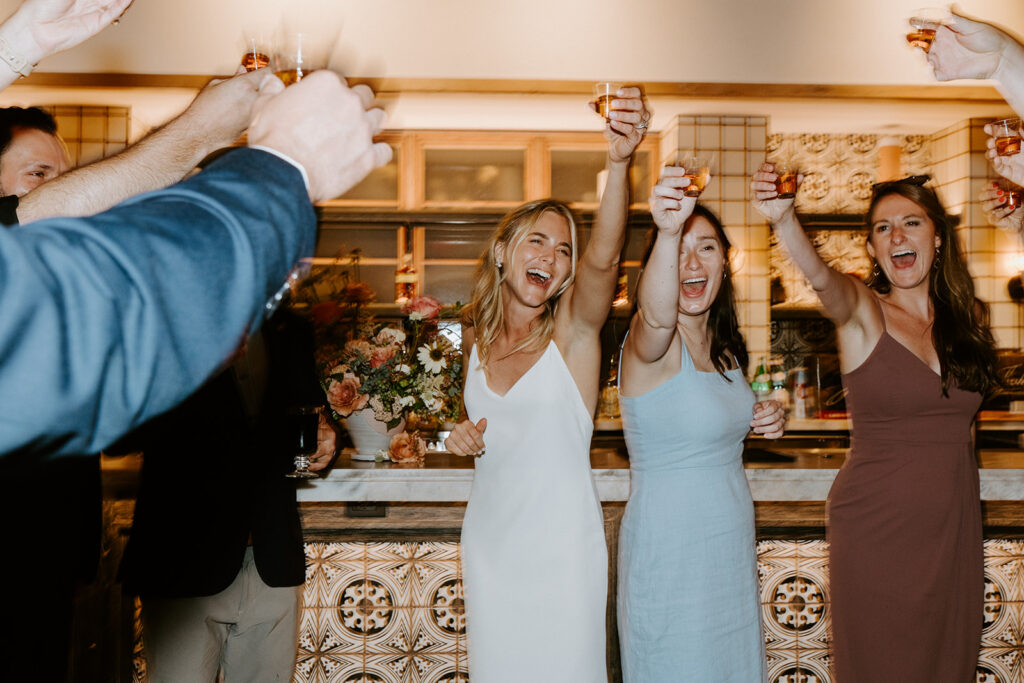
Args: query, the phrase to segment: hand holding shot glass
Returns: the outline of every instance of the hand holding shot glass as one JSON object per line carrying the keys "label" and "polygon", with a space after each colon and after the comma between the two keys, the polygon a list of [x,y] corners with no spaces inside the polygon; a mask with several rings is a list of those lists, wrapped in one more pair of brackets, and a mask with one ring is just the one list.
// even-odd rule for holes
{"label": "hand holding shot glass", "polygon": [[1024,219],[1024,211],[1019,211],[1024,201],[1024,190],[1018,185],[1008,180],[1000,178],[982,189],[979,198],[983,210],[989,223],[1002,230],[1014,233],[1020,233]]}
{"label": "hand holding shot glass", "polygon": [[[603,118],[606,124],[615,132],[625,135],[629,129],[623,129],[614,125],[616,123],[633,125],[635,131],[641,134],[645,133],[650,121],[651,113],[644,102],[642,90],[637,86],[632,86],[614,82],[602,82],[594,85],[594,99],[589,104],[592,110]],[[613,112],[618,114],[613,118]]]}
{"label": "hand holding shot glass", "polygon": [[683,189],[686,197],[699,197],[705,189],[711,177],[711,160],[709,156],[691,152],[684,152],[677,155],[674,165],[684,170],[684,176],[689,180],[689,184]]}
{"label": "hand holding shot glass", "polygon": [[1021,128],[1021,120],[1017,118],[1012,118],[1001,120],[988,124],[983,128],[988,137],[986,155],[995,171],[1001,176],[1019,185],[1024,185],[1024,154],[1020,154],[1022,143],[1020,134]]}

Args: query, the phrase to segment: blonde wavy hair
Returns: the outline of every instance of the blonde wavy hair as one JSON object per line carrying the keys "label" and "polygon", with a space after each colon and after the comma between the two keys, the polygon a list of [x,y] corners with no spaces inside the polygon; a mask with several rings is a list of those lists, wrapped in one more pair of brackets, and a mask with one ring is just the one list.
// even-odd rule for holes
{"label": "blonde wavy hair", "polygon": [[530,333],[509,354],[525,349],[537,349],[549,343],[553,333],[555,316],[561,295],[574,283],[578,250],[576,220],[567,204],[553,199],[544,199],[525,203],[514,209],[503,218],[491,236],[477,268],[471,302],[464,311],[462,323],[474,328],[480,363],[485,366],[490,358],[491,349],[503,326],[503,303],[502,286],[508,272],[498,265],[497,255],[498,245],[504,245],[504,262],[511,263],[518,248],[543,214],[552,212],[564,218],[569,226],[571,238],[571,273],[546,303],[544,309]]}

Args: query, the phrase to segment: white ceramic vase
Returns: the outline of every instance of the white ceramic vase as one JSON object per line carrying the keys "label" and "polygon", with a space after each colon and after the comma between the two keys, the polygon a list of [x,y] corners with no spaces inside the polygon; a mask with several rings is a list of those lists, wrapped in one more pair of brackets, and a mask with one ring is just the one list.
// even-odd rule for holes
{"label": "white ceramic vase", "polygon": [[392,436],[402,432],[405,426],[405,418],[393,428],[389,430],[386,423],[376,419],[372,409],[366,408],[342,419],[342,424],[348,432],[358,452],[352,455],[352,460],[374,461],[379,450],[388,450]]}

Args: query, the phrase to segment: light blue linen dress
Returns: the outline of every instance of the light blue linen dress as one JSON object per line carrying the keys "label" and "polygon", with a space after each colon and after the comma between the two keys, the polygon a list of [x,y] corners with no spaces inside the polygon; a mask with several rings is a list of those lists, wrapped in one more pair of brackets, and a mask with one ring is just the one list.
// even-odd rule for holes
{"label": "light blue linen dress", "polygon": [[754,683],[767,680],[760,615],[752,499],[741,461],[744,438],[748,432],[754,397],[740,370],[728,371],[729,382],[718,373],[697,371],[684,344],[680,373],[642,396],[620,398],[624,433],[630,456],[631,494],[622,520],[618,564],[618,619],[624,683],[668,683],[678,681],[714,681],[718,683]]}

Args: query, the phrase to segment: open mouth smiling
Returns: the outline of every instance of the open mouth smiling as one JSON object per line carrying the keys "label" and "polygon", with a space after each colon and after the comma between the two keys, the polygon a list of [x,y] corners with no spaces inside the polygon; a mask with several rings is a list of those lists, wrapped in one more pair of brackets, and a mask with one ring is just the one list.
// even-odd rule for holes
{"label": "open mouth smiling", "polygon": [[531,268],[527,270],[527,280],[539,286],[546,286],[552,277],[551,273],[538,268]]}
{"label": "open mouth smiling", "polygon": [[688,278],[682,282],[682,286],[684,293],[691,296],[695,296],[701,294],[708,281],[706,277],[702,277],[698,278]]}
{"label": "open mouth smiling", "polygon": [[896,268],[904,268],[913,265],[916,260],[916,252],[909,249],[901,249],[892,253],[891,260]]}

